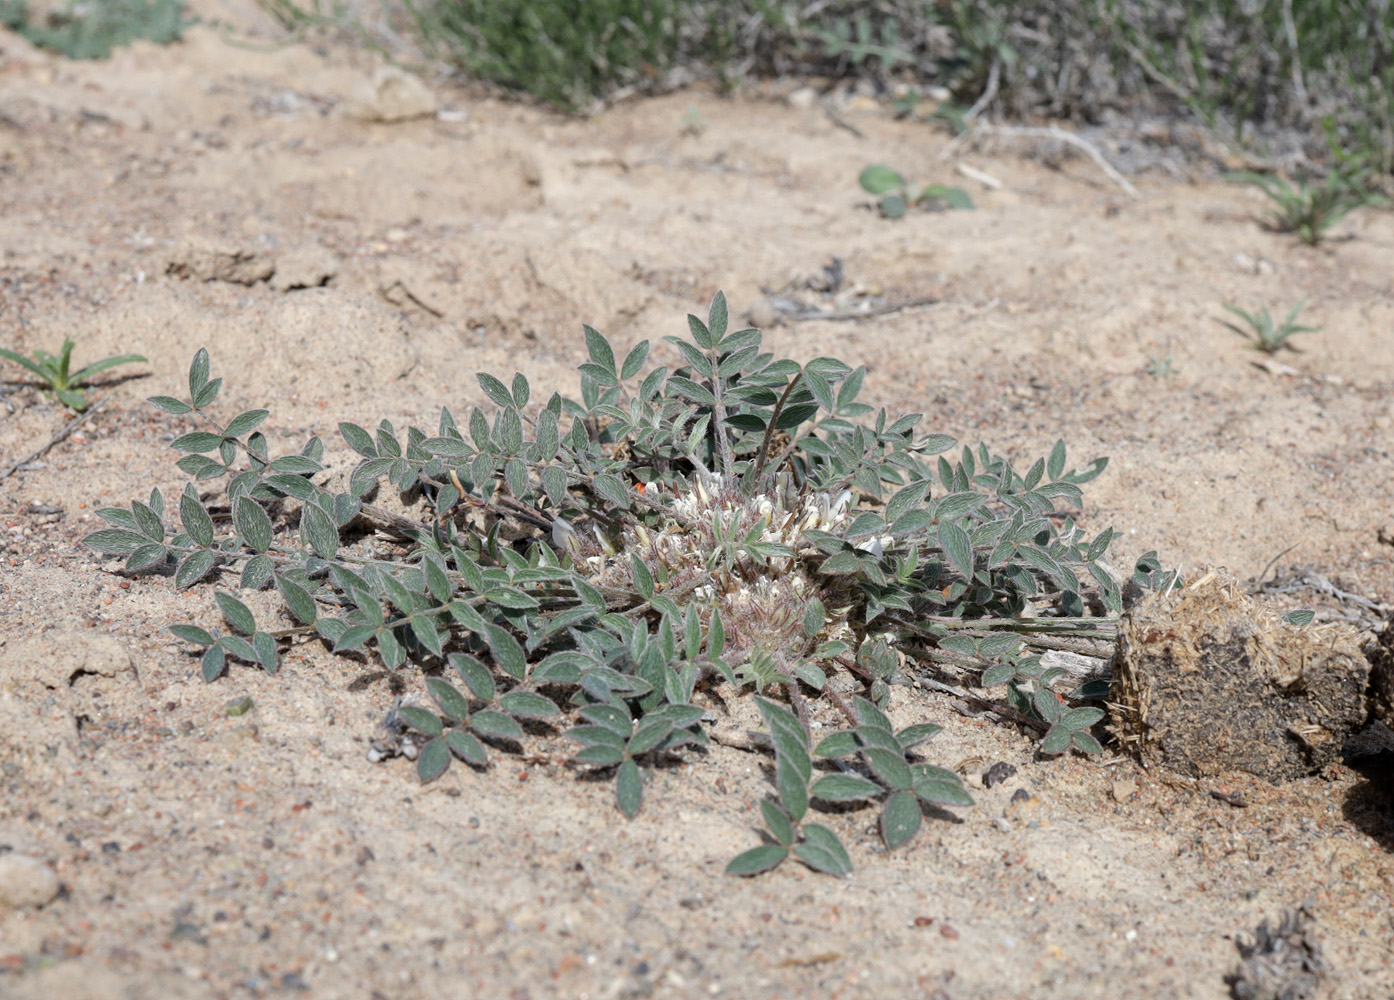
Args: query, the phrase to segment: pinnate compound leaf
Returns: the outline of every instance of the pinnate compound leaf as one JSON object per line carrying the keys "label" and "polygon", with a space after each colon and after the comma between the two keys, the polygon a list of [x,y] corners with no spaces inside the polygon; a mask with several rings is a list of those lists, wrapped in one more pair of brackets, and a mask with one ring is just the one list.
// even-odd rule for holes
{"label": "pinnate compound leaf", "polygon": [[880,826],[883,839],[888,849],[893,849],[909,841],[919,829],[922,817],[919,801],[913,791],[899,791],[889,797],[883,807],[880,819]]}
{"label": "pinnate compound leaf", "polygon": [[632,759],[625,759],[620,765],[616,780],[616,800],[618,808],[626,817],[631,819],[638,814],[642,804],[643,779],[640,769]]}
{"label": "pinnate compound leaf", "polygon": [[450,748],[445,738],[437,736],[426,743],[421,749],[416,763],[418,776],[423,784],[434,780],[441,776],[448,768],[451,756]]}
{"label": "pinnate compound leaf", "polygon": [[746,876],[756,875],[774,869],[787,858],[789,852],[787,848],[778,844],[765,844],[741,853],[728,864],[724,872],[729,875]]}
{"label": "pinnate compound leaf", "polygon": [[836,876],[844,876],[852,872],[852,864],[845,848],[835,833],[821,824],[809,823],[802,826],[805,840],[794,848],[794,852],[801,861],[815,870]]}

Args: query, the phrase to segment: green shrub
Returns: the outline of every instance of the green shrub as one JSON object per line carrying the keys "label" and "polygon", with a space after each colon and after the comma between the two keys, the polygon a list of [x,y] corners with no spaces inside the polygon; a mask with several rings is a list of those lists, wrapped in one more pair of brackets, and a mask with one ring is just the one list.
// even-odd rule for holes
{"label": "green shrub", "polygon": [[430,48],[449,59],[466,74],[530,93],[567,110],[583,110],[617,87],[638,82],[654,82],[672,67],[677,52],[679,0],[408,0],[421,36]]}
{"label": "green shrub", "polygon": [[32,19],[25,0],[0,0],[0,23],[20,34],[33,44],[52,50],[72,59],[103,59],[109,57],[113,49],[141,39],[163,44],[180,40],[185,29],[193,22],[185,17],[181,0],[88,0],[74,3],[42,20]]}

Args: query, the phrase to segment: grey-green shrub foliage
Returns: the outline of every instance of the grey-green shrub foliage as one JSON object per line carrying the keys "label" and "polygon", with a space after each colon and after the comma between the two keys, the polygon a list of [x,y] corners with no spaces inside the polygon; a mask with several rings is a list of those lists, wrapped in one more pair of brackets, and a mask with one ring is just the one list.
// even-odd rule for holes
{"label": "grey-green shrub foliage", "polygon": [[[221,387],[201,349],[190,367],[187,398],[151,397],[158,409],[202,421],[172,442],[191,481],[177,500],[178,526],[158,489],[144,502],[98,511],[110,526],[86,536],[90,547],[125,556],[129,572],[172,566],[176,587],[212,580],[223,626],[173,625],[170,632],[201,650],[202,676],[212,682],[235,660],[276,672],[282,644],[293,635],[316,637],[336,653],[374,657],[391,669],[422,667],[436,708],[403,707],[403,718],[428,739],[416,762],[423,782],[439,777],[455,759],[487,767],[489,746],[508,748],[528,738],[522,724],[555,726],[576,741],[578,762],[615,771],[618,808],[632,817],[642,805],[640,764],[708,741],[694,691],[720,682],[758,695],[776,750],[776,794],[761,807],[773,841],[736,859],[731,870],[753,874],[794,855],[820,871],[844,872],[851,864],[832,831],[806,820],[811,801],[878,800],[884,839],[892,848],[915,835],[922,803],[971,804],[955,773],[912,759],[910,751],[940,728],[926,722],[895,732],[883,710],[900,670],[898,654],[950,657],[1007,688],[1014,707],[1048,726],[1043,752],[1099,749],[1088,730],[1103,714],[1094,707],[1066,708],[1023,641],[1026,602],[1054,600],[1065,614],[1080,614],[1087,587],[1116,613],[1120,589],[1100,561],[1114,533],[1085,538],[1055,504],[1081,504],[1080,485],[1104,470],[1105,458],[1071,472],[1063,442],[1022,473],[983,446],[948,457],[954,439],[918,432],[921,414],[892,417],[857,401],[866,371],[825,356],[802,364],[765,353],[756,329],[729,331],[726,299],[718,293],[705,320],[690,316],[688,337],[667,337],[675,361],[653,367],[647,340],[620,357],[601,333],[585,327],[589,359],[580,366],[580,398],[535,398],[526,377],[477,376],[493,408],[472,407],[463,426],[444,408],[435,431],[341,423],[342,437],[362,458],[345,482],[325,481],[318,438],[295,454],[273,456],[260,428],[269,411],[255,408],[221,423],[209,413]],[[393,521],[407,552],[388,558],[376,553],[363,523],[385,516],[370,501],[385,488],[419,500],[423,519]],[[297,626],[277,631],[259,622],[238,593],[274,587]],[[827,694],[850,724],[810,748],[806,703]],[[196,485],[222,479],[228,519],[214,520]],[[864,693],[850,700],[827,689],[830,672],[851,673]]]}

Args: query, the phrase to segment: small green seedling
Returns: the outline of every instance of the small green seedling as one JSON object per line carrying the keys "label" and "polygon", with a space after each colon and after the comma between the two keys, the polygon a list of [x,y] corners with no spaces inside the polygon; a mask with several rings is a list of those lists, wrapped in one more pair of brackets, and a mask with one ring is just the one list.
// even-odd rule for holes
{"label": "small green seedling", "polygon": [[1175,376],[1178,370],[1171,355],[1163,357],[1157,356],[1150,356],[1145,367],[1145,373],[1150,376],[1163,379]]}
{"label": "small green seedling", "polygon": [[1269,222],[1277,231],[1294,233],[1306,244],[1316,246],[1324,237],[1328,229],[1354,209],[1366,206],[1380,206],[1388,204],[1388,199],[1366,190],[1364,173],[1332,171],[1320,185],[1309,184],[1307,180],[1299,180],[1295,186],[1280,178],[1248,172],[1233,172],[1225,175],[1227,180],[1257,186],[1274,203],[1274,212]]}
{"label": "small green seedling", "polygon": [[859,182],[862,188],[878,198],[878,207],[883,217],[894,219],[902,218],[912,206],[922,206],[932,210],[957,209],[971,209],[975,207],[969,195],[960,188],[941,185],[928,185],[912,196],[907,182],[898,172],[881,165],[872,165],[864,169],[859,176]]}
{"label": "small green seedling", "polygon": [[27,358],[11,350],[0,348],[0,356],[24,367],[43,381],[46,388],[52,391],[60,402],[76,411],[81,412],[87,408],[87,402],[79,386],[94,375],[122,364],[147,361],[146,357],[136,354],[129,354],[110,357],[88,365],[74,372],[70,372],[70,360],[74,342],[66,337],[57,357],[45,351],[36,351],[33,358]]}
{"label": "small green seedling", "polygon": [[[1306,304],[1306,298],[1291,309],[1281,324],[1277,323],[1265,305],[1254,314],[1226,303],[1225,308],[1246,321],[1253,336],[1250,347],[1272,354],[1284,347],[1295,350],[1287,341],[1294,333],[1315,332],[1320,328],[1300,325],[1295,322],[1297,316]],[[1228,327],[1249,338],[1249,333],[1232,324],[1226,323]]]}

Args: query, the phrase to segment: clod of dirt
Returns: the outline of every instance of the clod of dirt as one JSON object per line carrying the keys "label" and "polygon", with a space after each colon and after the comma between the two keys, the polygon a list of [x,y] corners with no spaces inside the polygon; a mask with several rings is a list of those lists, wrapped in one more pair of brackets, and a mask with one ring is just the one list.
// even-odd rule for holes
{"label": "clod of dirt", "polygon": [[42,906],[56,897],[60,890],[58,879],[52,870],[39,859],[21,854],[8,853],[0,856],[0,910]]}
{"label": "clod of dirt", "polygon": [[985,770],[982,780],[985,786],[990,788],[1007,780],[1017,774],[1017,768],[1004,761],[998,761]]}
{"label": "clod of dirt", "polygon": [[67,630],[55,629],[9,647],[0,666],[0,687],[35,681],[50,689],[66,688],[84,673],[112,679],[135,668],[127,646],[111,636],[88,630]]}
{"label": "clod of dirt", "polygon": [[1371,719],[1394,728],[1394,611],[1391,611],[1370,658],[1371,668],[1370,685]]}
{"label": "clod of dirt", "polygon": [[1312,914],[1304,907],[1283,913],[1276,929],[1270,929],[1267,919],[1258,926],[1253,943],[1236,941],[1242,961],[1227,978],[1234,1000],[1304,1000],[1315,995],[1328,970],[1319,943],[1311,934]]}
{"label": "clod of dirt", "polygon": [[1354,629],[1341,623],[1300,627],[1283,621],[1275,611],[1244,596],[1234,581],[1215,569],[1182,589],[1150,598],[1133,609],[1121,623],[1110,693],[1113,732],[1143,761],[1196,777],[1240,769],[1276,783],[1310,774],[1337,760],[1347,739],[1360,730],[1368,719],[1366,696],[1371,670]]}
{"label": "clod of dirt", "polygon": [[345,112],[351,117],[366,121],[390,123],[435,115],[437,107],[435,96],[419,78],[396,67],[383,66],[376,71],[371,78],[361,81],[355,88],[345,106]]}
{"label": "clod of dirt", "polygon": [[183,249],[166,265],[166,274],[176,277],[204,281],[220,281],[250,286],[259,282],[269,280],[275,272],[275,266],[268,258],[255,252],[236,248],[196,246]]}
{"label": "clod of dirt", "polygon": [[275,263],[275,273],[268,278],[271,287],[282,292],[327,286],[338,275],[339,261],[334,255],[322,247],[310,246],[289,251],[278,258]]}

